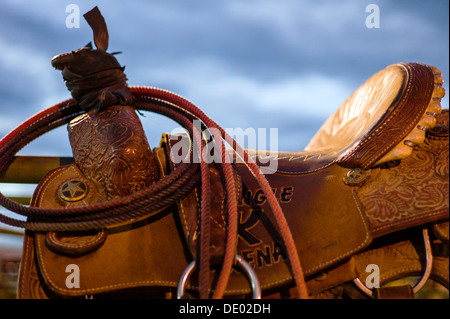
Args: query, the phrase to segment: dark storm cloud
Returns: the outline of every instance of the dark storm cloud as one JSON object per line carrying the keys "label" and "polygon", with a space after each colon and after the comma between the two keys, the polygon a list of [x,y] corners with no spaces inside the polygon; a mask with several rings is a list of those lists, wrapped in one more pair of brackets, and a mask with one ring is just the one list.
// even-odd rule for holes
{"label": "dark storm cloud", "polygon": [[[70,2],[79,5],[82,14],[98,4],[107,21],[110,37],[109,51],[124,51],[117,59],[126,69],[129,84],[157,86],[174,91],[197,103],[204,111],[224,127],[278,127],[280,136],[280,150],[301,149],[321,124],[345,99],[355,89],[374,73],[393,62],[414,61],[436,65],[448,78],[448,1],[308,1],[290,0],[212,1],[202,0],[180,1],[43,1],[28,3],[10,0],[0,2],[0,136],[4,134],[31,115],[46,107],[69,97],[60,73],[50,66],[51,56],[78,48],[92,40],[92,32],[85,21],[81,18],[79,30],[65,28],[66,7]],[[66,132],[62,131],[32,144],[24,152],[37,153],[66,153],[71,151],[57,138]],[[160,133],[173,129],[166,121],[154,120],[148,114],[143,123],[151,134],[152,147],[158,142]],[[369,29],[365,27],[366,5],[376,3],[380,9],[380,29]],[[443,102],[443,107],[448,107],[447,97]]]}
{"label": "dark storm cloud", "polygon": [[[378,1],[381,13],[382,28],[375,30],[365,28],[365,3],[354,1],[333,2],[271,1],[247,1],[209,2],[203,1],[201,6],[187,6],[174,8],[170,1],[156,10],[149,5],[143,7],[129,35],[122,31],[129,41],[148,41],[152,44],[138,54],[143,57],[153,56],[159,62],[173,61],[194,56],[213,56],[225,61],[229,61],[229,67],[250,77],[259,77],[267,81],[274,81],[287,75],[297,75],[303,73],[320,72],[349,79],[352,75],[364,72],[373,74],[373,64],[384,66],[391,63],[417,58],[446,60],[439,57],[448,45],[447,28],[443,28],[448,22],[446,3],[391,1]],[[130,15],[125,13],[124,20],[129,21]],[[131,34],[146,35],[138,38]]]}

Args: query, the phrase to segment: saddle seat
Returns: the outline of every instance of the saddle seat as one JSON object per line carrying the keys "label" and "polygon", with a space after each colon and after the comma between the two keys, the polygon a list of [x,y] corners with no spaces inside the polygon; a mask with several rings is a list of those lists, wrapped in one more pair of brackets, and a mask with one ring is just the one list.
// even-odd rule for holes
{"label": "saddle seat", "polygon": [[[375,238],[403,229],[448,219],[448,112],[441,114],[440,100],[444,95],[442,75],[436,68],[416,63],[402,63],[390,66],[376,74],[360,87],[325,123],[303,152],[280,152],[269,154],[248,150],[249,154],[259,164],[280,203],[292,233],[307,281],[309,293],[317,293],[359,277],[352,258],[369,246]],[[73,234],[26,232],[18,291],[21,298],[75,297],[141,291],[172,294],[177,288],[180,276],[197,253],[199,241],[199,211],[201,199],[201,190],[195,189],[175,206],[138,221],[132,220],[93,234]],[[33,206],[55,208],[91,204],[113,198],[118,191],[131,192],[146,186],[142,179],[144,175],[155,179],[165,177],[180,164],[174,161],[177,143],[190,145],[187,138],[163,134],[160,145],[151,151],[147,147],[142,128],[132,108],[120,106],[108,109],[97,116],[74,119],[68,127],[75,163],[54,169],[38,185],[32,200]],[[255,270],[264,294],[294,285],[285,248],[265,196],[251,174],[232,152],[238,197],[238,238],[236,250]],[[210,166],[211,178],[211,258],[213,266],[219,265],[223,254],[227,225],[226,192],[222,182],[221,171],[213,162]],[[252,291],[242,272],[236,269],[231,274],[225,296],[245,296]],[[72,180],[86,183],[84,197],[64,199],[62,187]],[[69,264],[79,267],[79,286],[67,285]],[[437,133],[433,131],[437,115],[447,117],[447,124]],[[186,288],[193,294],[198,289],[194,275]],[[117,127],[103,121],[101,117],[126,119],[117,121]],[[138,153],[154,159],[152,171]],[[332,281],[315,279],[323,272],[328,272]],[[218,272],[214,266],[211,273],[212,283]],[[130,155],[139,166],[127,160]],[[130,146],[144,149],[136,152]],[[337,271],[339,276],[330,276]]]}
{"label": "saddle seat", "polygon": [[[425,131],[434,127],[436,123],[436,115],[441,113],[440,99],[445,95],[445,91],[442,87],[443,79],[441,73],[436,67],[413,63],[401,63],[391,65],[373,75],[352,94],[326,121],[313,137],[303,151],[295,152],[279,152],[247,150],[250,156],[254,158],[261,167],[264,173],[302,174],[314,172],[334,163],[338,163],[341,167],[368,169],[387,162],[403,159],[411,155],[414,147],[422,143],[425,139]],[[425,72],[426,68],[430,68],[432,72]]]}

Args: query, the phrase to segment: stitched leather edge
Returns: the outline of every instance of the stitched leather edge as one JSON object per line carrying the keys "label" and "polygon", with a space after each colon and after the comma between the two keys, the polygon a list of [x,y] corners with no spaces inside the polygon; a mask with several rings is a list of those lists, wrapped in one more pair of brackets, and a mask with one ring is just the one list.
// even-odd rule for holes
{"label": "stitched leather edge", "polygon": [[[369,168],[375,163],[387,152],[400,142],[417,124],[423,114],[426,110],[434,88],[434,74],[430,67],[424,64],[416,63],[400,63],[399,66],[405,69],[407,76],[406,82],[399,95],[403,98],[394,100],[394,105],[390,107],[391,112],[385,114],[376,126],[355,146],[345,155],[339,160],[339,164],[344,167],[356,167]],[[379,148],[378,144],[387,142],[387,144]],[[395,134],[390,134],[391,129],[395,129]],[[374,134],[379,134],[376,139],[373,138]],[[376,149],[376,153],[371,152],[372,149]],[[421,92],[421,95],[416,95]]]}

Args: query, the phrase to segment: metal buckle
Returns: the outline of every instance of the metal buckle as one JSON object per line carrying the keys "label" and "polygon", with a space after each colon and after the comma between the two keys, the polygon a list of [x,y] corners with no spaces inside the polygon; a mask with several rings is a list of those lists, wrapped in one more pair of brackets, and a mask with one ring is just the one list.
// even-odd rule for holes
{"label": "metal buckle", "polygon": [[[236,255],[237,265],[239,265],[249,279],[252,291],[252,299],[261,299],[261,289],[260,284],[255,272],[248,262],[243,258],[239,255]],[[180,278],[177,290],[177,299],[181,299],[185,292],[186,283],[189,277],[195,268],[196,264],[194,259],[187,267]]]}
{"label": "metal buckle", "polygon": [[[425,270],[420,280],[413,288],[413,293],[415,294],[422,289],[425,284],[429,278],[432,269],[432,265],[433,259],[431,247],[427,229],[423,229],[423,237],[425,245],[426,253],[426,265]],[[370,297],[373,297],[373,293],[371,289],[367,288],[360,280],[361,279],[357,278],[353,280],[353,281],[360,290]]]}

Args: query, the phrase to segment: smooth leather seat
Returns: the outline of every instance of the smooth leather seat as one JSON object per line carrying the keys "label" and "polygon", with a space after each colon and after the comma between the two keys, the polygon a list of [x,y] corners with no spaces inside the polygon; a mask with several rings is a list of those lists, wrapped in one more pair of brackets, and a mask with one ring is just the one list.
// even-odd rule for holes
{"label": "smooth leather seat", "polygon": [[371,77],[354,92],[326,121],[314,136],[302,152],[265,152],[249,150],[249,153],[266,172],[274,172],[273,167],[267,167],[269,161],[278,161],[276,172],[288,174],[301,174],[316,171],[336,162],[345,167],[360,167],[366,169],[386,162],[405,158],[411,154],[414,145],[422,143],[425,138],[425,130],[434,127],[436,121],[434,116],[441,113],[440,99],[445,95],[445,91],[442,87],[442,73],[434,67],[415,63],[400,63],[388,66]]}

